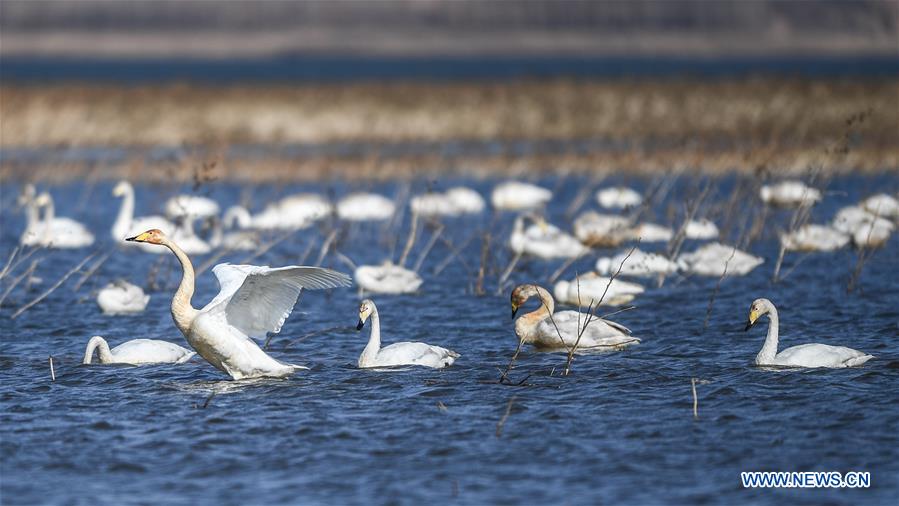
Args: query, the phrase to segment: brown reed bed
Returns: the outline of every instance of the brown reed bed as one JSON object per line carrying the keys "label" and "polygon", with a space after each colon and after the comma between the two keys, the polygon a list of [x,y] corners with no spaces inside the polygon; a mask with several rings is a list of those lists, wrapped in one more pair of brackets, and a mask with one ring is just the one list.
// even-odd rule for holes
{"label": "brown reed bed", "polygon": [[[488,82],[222,86],[178,85],[0,85],[0,148],[130,147],[136,154],[130,160],[109,165],[37,163],[26,168],[9,160],[0,167],[0,177],[26,176],[54,179],[86,176],[189,181],[198,175],[251,181],[314,180],[334,177],[389,178],[461,172],[474,176],[528,172],[627,171],[637,173],[690,170],[714,173],[763,170],[801,172],[815,166],[831,170],[882,170],[899,168],[899,80],[815,80],[756,78],[735,80],[649,80]],[[190,146],[195,154],[148,168],[139,151],[156,146]],[[354,145],[347,155],[339,149],[287,155],[278,152],[279,145]],[[273,146],[270,156],[242,159],[228,152],[231,145]],[[474,142],[477,149],[456,151],[443,149],[448,142]],[[539,143],[562,140],[562,148],[547,149]],[[587,149],[571,140],[600,141]],[[399,143],[413,149],[390,149]],[[508,147],[523,142],[525,150]]]}

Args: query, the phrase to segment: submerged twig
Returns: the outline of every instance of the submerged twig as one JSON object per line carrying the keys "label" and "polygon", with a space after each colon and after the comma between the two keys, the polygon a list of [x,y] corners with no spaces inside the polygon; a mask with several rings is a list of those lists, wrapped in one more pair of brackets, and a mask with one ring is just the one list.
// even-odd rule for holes
{"label": "submerged twig", "polygon": [[503,428],[508,418],[511,413],[512,406],[517,396],[518,395],[512,395],[509,400],[504,413],[500,420],[498,421],[496,429],[496,437],[500,437],[502,433]]}
{"label": "submerged twig", "polygon": [[51,354],[49,357],[49,364],[51,376],[51,381],[55,382],[55,373],[54,366],[53,357]]}
{"label": "submerged twig", "polygon": [[693,415],[694,419],[698,419],[698,399],[696,387],[697,378],[691,378],[691,384],[693,400]]}

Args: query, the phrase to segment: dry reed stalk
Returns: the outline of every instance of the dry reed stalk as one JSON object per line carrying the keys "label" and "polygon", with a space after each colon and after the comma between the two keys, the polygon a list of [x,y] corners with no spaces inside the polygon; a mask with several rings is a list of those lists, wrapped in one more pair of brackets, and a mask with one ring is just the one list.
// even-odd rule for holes
{"label": "dry reed stalk", "polygon": [[215,265],[218,261],[226,255],[230,253],[235,250],[228,248],[221,248],[213,255],[209,258],[194,271],[196,271],[195,275],[198,276],[203,273],[211,267]]}
{"label": "dry reed stalk", "polygon": [[500,295],[507,280],[513,271],[515,267],[520,260],[522,256],[522,252],[516,252],[512,259],[502,273],[498,281],[497,295]]}
{"label": "dry reed stalk", "polygon": [[486,273],[489,252],[489,248],[491,240],[491,234],[488,232],[483,235],[482,241],[481,260],[475,287],[475,294],[481,296],[485,294],[484,287],[484,280]]}
{"label": "dry reed stalk", "polygon": [[696,386],[697,378],[691,378],[691,383],[693,402],[693,414],[694,420],[698,420],[698,399]]}
{"label": "dry reed stalk", "polygon": [[406,243],[400,258],[397,264],[398,266],[403,267],[416,239],[418,226],[419,216],[417,212],[412,212],[412,219],[410,232]]}
{"label": "dry reed stalk", "polygon": [[30,302],[18,309],[11,317],[11,319],[15,319],[30,308],[41,301],[48,296],[60,286],[72,275],[79,270],[92,258],[98,253],[94,252],[88,255],[73,268],[69,271],[49,289]]}
{"label": "dry reed stalk", "polygon": [[102,265],[110,256],[112,252],[108,252],[94,262],[88,270],[79,279],[73,288],[73,291],[76,292],[80,289],[87,280],[94,275]]}
{"label": "dry reed stalk", "polygon": [[445,228],[443,224],[438,223],[436,228],[425,247],[419,256],[413,269],[414,272],[419,272],[424,261],[431,250],[437,241],[440,237]]}
{"label": "dry reed stalk", "polygon": [[13,279],[0,298],[0,305],[1,307],[6,298],[17,285],[24,279],[32,275],[41,259],[36,259],[32,261],[32,262],[28,269],[27,269],[20,275]]}
{"label": "dry reed stalk", "polygon": [[49,357],[49,364],[51,376],[51,381],[55,383],[55,372],[53,358],[51,354]]}
{"label": "dry reed stalk", "polygon": [[451,252],[445,259],[438,264],[433,273],[436,275],[440,274],[454,259],[458,258],[465,268],[470,272],[471,268],[460,254],[474,241],[474,239],[478,236],[477,232],[471,234],[467,240],[458,248],[454,246],[452,242],[442,237],[441,240],[443,243]]}
{"label": "dry reed stalk", "polygon": [[0,272],[0,279],[3,279],[8,272],[13,261],[21,249],[21,246],[16,246],[12,251],[4,267]]}
{"label": "dry reed stalk", "polygon": [[12,265],[8,269],[4,268],[4,276],[0,276],[0,280],[6,275],[16,270],[22,263],[28,259],[36,252],[45,249],[44,247],[40,246],[35,246],[30,249],[24,254],[20,253],[26,249],[21,247],[18,257]]}
{"label": "dry reed stalk", "polygon": [[321,266],[328,252],[331,248],[335,241],[337,237],[338,231],[337,229],[333,229],[326,238],[321,247],[316,263],[314,264],[316,267]]}
{"label": "dry reed stalk", "polygon": [[244,264],[248,263],[265,254],[277,245],[291,237],[299,231],[297,228],[286,232],[280,236],[260,246],[253,254],[242,259],[239,263]]}
{"label": "dry reed stalk", "polygon": [[508,402],[504,413],[501,418],[498,422],[496,428],[496,437],[498,438],[501,436],[503,428],[509,416],[510,416],[512,407],[517,395],[512,395]]}
{"label": "dry reed stalk", "polygon": [[735,245],[731,254],[726,261],[722,274],[717,281],[716,286],[710,298],[702,330],[704,332],[708,325],[714,302],[719,291],[723,281],[726,276],[730,260],[734,257],[734,256],[737,249]]}

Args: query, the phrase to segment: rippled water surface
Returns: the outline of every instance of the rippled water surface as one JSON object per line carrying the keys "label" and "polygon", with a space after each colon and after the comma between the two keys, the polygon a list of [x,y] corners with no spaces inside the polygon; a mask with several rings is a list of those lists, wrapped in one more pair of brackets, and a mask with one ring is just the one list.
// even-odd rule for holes
{"label": "rippled water surface", "polygon": [[[455,349],[463,355],[449,370],[359,371],[354,365],[369,335],[354,329],[359,298],[354,289],[307,293],[269,349],[275,357],[312,367],[286,380],[231,381],[199,358],[183,366],[81,366],[80,359],[89,336],[100,333],[114,345],[133,338],[164,338],[186,346],[168,312],[179,272],[173,258],[132,251],[115,251],[78,292],[72,291],[79,274],[13,321],[11,313],[49,288],[92,250],[38,251],[2,282],[2,290],[36,258],[39,284],[13,288],[0,309],[3,346],[0,356],[0,467],[3,504],[188,504],[215,502],[226,504],[611,503],[893,503],[899,494],[899,335],[899,239],[895,236],[863,266],[856,291],[847,294],[847,281],[858,263],[855,251],[786,256],[783,282],[770,282],[777,253],[776,232],[788,224],[792,211],[771,211],[762,234],[747,248],[767,261],[748,276],[723,280],[703,329],[717,279],[672,277],[660,289],[652,285],[635,302],[637,309],[614,316],[643,339],[643,344],[620,353],[578,356],[570,376],[563,377],[564,356],[525,350],[510,375],[519,387],[496,382],[517,344],[509,317],[509,286],[497,293],[497,277],[511,257],[504,245],[512,223],[510,214],[446,220],[446,236],[465,253],[436,275],[450,250],[439,240],[421,267],[425,282],[418,295],[377,296],[384,341],[421,340]],[[858,369],[767,371],[750,365],[764,339],[764,328],[742,331],[750,301],[764,295],[780,307],[782,347],[808,342],[847,345],[877,356]],[[872,487],[866,490],[743,490],[741,470],[871,471]],[[111,250],[109,231],[119,204],[109,196],[113,181],[90,187],[80,184],[47,187],[55,197],[57,214],[78,218],[94,229],[101,252]],[[337,249],[357,263],[375,263],[400,253],[410,223],[407,216],[397,242],[389,226],[344,227]],[[147,312],[134,316],[104,317],[94,302],[96,290],[117,276],[145,286],[151,271],[163,286],[153,293]],[[733,189],[745,182],[726,177],[710,181],[712,189],[700,211],[722,224],[731,238],[742,234],[761,210],[751,197],[734,199],[736,212],[728,213]],[[886,174],[830,180],[825,202],[811,212],[814,222],[828,221],[838,209],[876,191],[897,191],[899,177]],[[352,189],[340,184],[241,187],[220,181],[199,190],[228,205],[247,198],[256,210],[274,196],[305,190],[344,194]],[[315,261],[328,225],[291,235],[253,263],[276,265]],[[683,215],[683,202],[700,192],[704,181],[682,176],[646,216],[671,225]],[[23,227],[23,215],[15,209],[16,184],[2,184],[2,261],[7,259]],[[586,181],[556,178],[539,181],[557,192],[548,214],[553,222],[569,228],[564,212]],[[562,262],[520,262],[510,281],[545,283]],[[174,187],[137,186],[138,214],[155,212]],[[492,233],[484,296],[473,295],[485,231]],[[194,304],[203,307],[218,291],[209,271],[200,277]],[[644,191],[656,187],[661,180],[608,178],[603,184],[624,182]],[[564,278],[591,269],[595,255],[567,268]],[[405,194],[404,184],[386,183],[373,186],[389,196]],[[698,378],[699,419],[692,416],[691,378]],[[488,195],[495,181],[461,181]],[[413,265],[431,233],[426,229],[409,258]],[[348,271],[333,253],[323,263]],[[414,181],[411,192],[423,192],[432,182]],[[221,259],[239,263],[248,254],[235,252]],[[56,382],[50,382],[49,356],[54,356]]]}

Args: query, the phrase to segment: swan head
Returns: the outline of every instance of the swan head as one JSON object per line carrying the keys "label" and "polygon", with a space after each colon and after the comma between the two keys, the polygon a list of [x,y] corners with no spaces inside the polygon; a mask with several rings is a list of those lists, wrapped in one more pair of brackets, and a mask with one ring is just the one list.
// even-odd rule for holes
{"label": "swan head", "polygon": [[748,331],[758,320],[762,315],[767,314],[772,306],[772,303],[768,300],[764,298],[758,298],[751,304],[747,322],[744,331]]}
{"label": "swan head", "polygon": [[123,180],[118,183],[114,188],[111,194],[116,197],[120,197],[124,196],[131,187],[130,183]]}
{"label": "swan head", "polygon": [[374,310],[374,303],[369,299],[365,299],[360,303],[359,310],[359,319],[356,328],[357,330],[361,330],[369,317],[370,317]]}
{"label": "swan head", "polygon": [[124,239],[127,241],[134,242],[139,242],[162,245],[166,237],[163,232],[158,229],[151,229],[140,234],[136,236]]}
{"label": "swan head", "polygon": [[525,304],[529,297],[536,293],[536,288],[534,285],[526,284],[522,284],[513,289],[510,299],[511,299],[511,307],[512,311],[511,316],[514,319],[520,307]]}
{"label": "swan head", "polygon": [[18,203],[20,207],[23,207],[34,200],[36,193],[36,189],[34,185],[30,183],[28,183],[23,186],[22,191],[18,198]]}
{"label": "swan head", "polygon": [[38,207],[43,207],[49,205],[51,202],[51,198],[47,192],[43,192],[34,199],[34,204]]}

